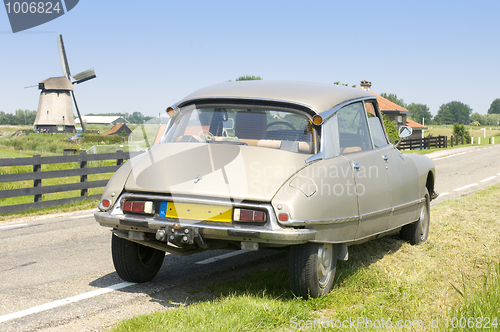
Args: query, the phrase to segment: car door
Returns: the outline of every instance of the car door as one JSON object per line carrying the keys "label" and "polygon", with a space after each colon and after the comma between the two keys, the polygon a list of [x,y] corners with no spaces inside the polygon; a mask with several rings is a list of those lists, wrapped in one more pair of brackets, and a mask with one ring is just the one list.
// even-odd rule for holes
{"label": "car door", "polygon": [[382,126],[382,122],[380,118],[380,114],[374,102],[365,102],[365,107],[367,111],[369,128],[375,148],[380,152],[384,163],[384,168],[389,182],[391,205],[393,211],[389,223],[388,228],[393,229],[413,221],[417,218],[418,198],[418,176],[416,167],[411,159],[406,157],[388,141]]}
{"label": "car door", "polygon": [[358,202],[358,212],[360,218],[356,235],[356,239],[361,239],[371,235],[383,232],[388,229],[391,212],[391,199],[389,183],[385,166],[385,162],[380,151],[374,148],[368,126],[366,113],[363,102],[357,102],[346,106],[339,110],[337,114],[338,124],[340,149],[342,156],[348,160],[353,170]]}

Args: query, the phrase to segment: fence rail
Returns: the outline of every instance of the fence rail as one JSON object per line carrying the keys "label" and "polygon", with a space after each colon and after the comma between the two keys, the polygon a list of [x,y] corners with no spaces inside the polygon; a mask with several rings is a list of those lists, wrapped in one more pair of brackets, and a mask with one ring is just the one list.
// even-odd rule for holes
{"label": "fence rail", "polygon": [[[0,159],[0,167],[19,166],[33,166],[33,172],[9,174],[0,174],[0,183],[24,181],[29,180],[33,180],[33,187],[13,189],[0,190],[0,199],[27,196],[34,196],[33,203],[27,203],[4,206],[0,206],[0,214],[12,213],[26,211],[30,209],[34,209],[52,207],[71,203],[89,199],[99,199],[102,194],[88,195],[88,190],[92,188],[97,188],[106,186],[108,180],[87,181],[89,175],[108,173],[115,172],[122,165],[124,161],[143,152],[126,152],[118,151],[114,153],[92,154],[87,154],[84,152],[78,155],[55,156],[41,157],[39,154],[28,158]],[[47,179],[67,177],[80,176],[80,182],[47,186],[42,186],[42,180]],[[80,196],[68,198],[42,201],[42,195],[45,194],[62,192],[80,190]],[[42,165],[66,163],[75,163],[79,163],[79,168],[47,171],[42,171]],[[103,161],[105,160],[116,160],[116,165],[108,166],[88,167],[88,161]]]}
{"label": "fence rail", "polygon": [[398,148],[401,150],[429,149],[430,147],[439,148],[448,148],[448,136],[438,136],[434,137],[432,136],[428,136],[420,139],[406,139],[401,142]]}

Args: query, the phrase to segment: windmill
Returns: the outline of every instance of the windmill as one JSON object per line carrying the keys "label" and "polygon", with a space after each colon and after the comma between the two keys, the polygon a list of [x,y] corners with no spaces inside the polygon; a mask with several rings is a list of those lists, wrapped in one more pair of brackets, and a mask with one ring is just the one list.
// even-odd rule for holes
{"label": "windmill", "polygon": [[38,84],[38,88],[41,90],[38,108],[36,118],[34,124],[34,130],[38,132],[72,132],[76,131],[71,100],[73,100],[83,131],[85,131],[85,126],[80,113],[74,92],[73,85],[82,83],[96,77],[95,73],[93,68],[72,76],[70,71],[62,36],[58,35],[58,44],[61,63],[64,76],[60,77],[52,77],[42,81]]}

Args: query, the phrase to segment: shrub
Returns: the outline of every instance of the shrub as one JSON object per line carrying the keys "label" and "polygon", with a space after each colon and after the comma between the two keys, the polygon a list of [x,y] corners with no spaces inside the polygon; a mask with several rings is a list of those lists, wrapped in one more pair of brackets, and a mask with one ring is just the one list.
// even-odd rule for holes
{"label": "shrub", "polygon": [[466,142],[470,142],[470,135],[469,131],[467,131],[464,124],[453,123],[453,136],[456,137],[463,137],[465,143]]}

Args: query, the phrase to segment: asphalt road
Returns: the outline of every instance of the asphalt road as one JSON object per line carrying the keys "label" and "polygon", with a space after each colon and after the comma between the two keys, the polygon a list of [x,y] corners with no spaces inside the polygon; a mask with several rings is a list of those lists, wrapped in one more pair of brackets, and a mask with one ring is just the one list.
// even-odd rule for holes
{"label": "asphalt road", "polygon": [[[0,331],[98,331],[113,325],[116,321],[141,313],[172,307],[206,295],[204,288],[211,283],[234,279],[243,274],[274,266],[287,266],[287,253],[283,251],[269,251],[247,252],[221,250],[202,253],[185,257],[167,255],[161,271],[152,282],[141,284],[124,283],[116,274],[111,260],[110,243],[110,230],[99,226],[94,220],[90,210],[77,213],[28,219],[12,220],[0,226]],[[431,204],[438,204],[446,199],[459,197],[500,182],[500,145],[483,148],[463,148],[430,154],[436,165],[437,179],[437,189],[442,195]]]}

